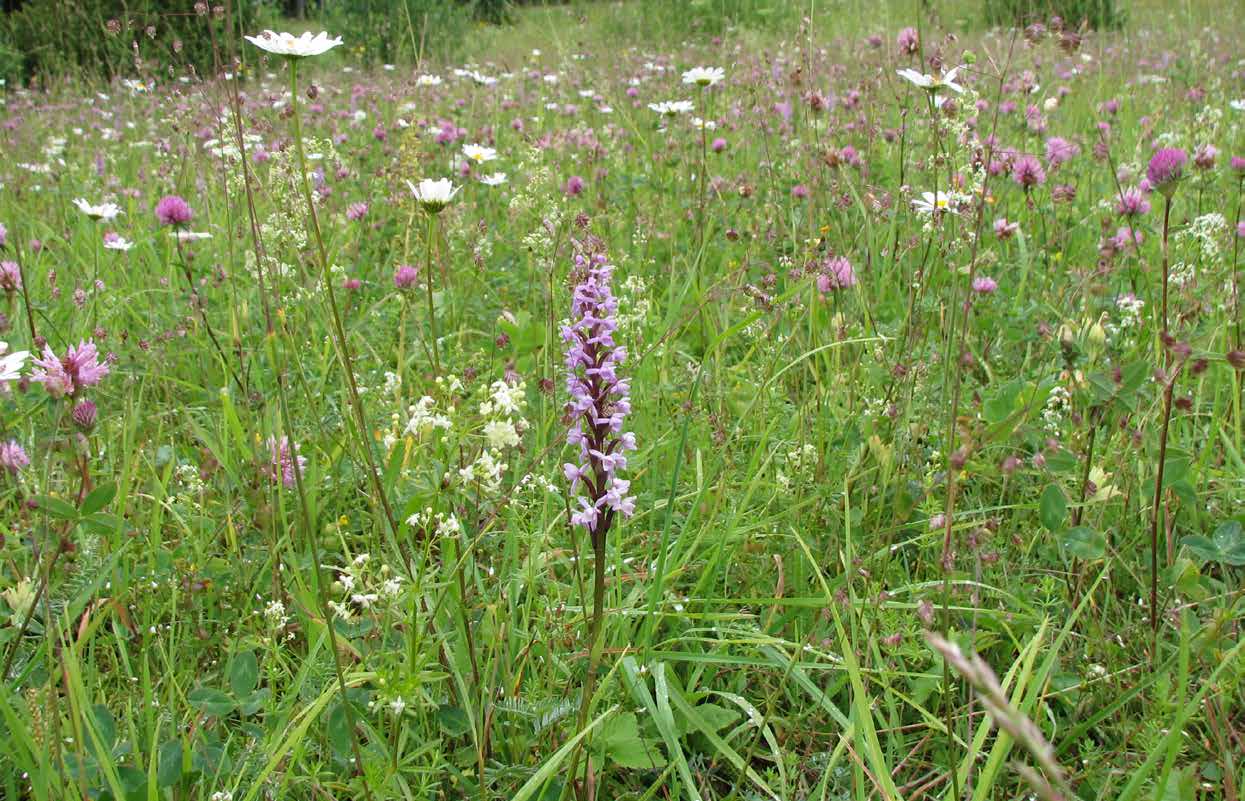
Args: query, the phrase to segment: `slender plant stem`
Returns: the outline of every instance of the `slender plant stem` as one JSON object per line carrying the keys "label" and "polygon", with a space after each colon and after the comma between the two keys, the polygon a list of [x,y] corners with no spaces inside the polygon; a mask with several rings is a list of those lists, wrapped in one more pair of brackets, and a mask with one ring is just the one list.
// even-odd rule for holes
{"label": "slender plant stem", "polygon": [[[1152,505],[1151,536],[1151,577],[1150,607],[1152,628],[1157,635],[1158,623],[1157,580],[1158,570],[1158,534],[1162,510],[1163,479],[1164,475],[1173,392],[1176,375],[1166,376],[1163,396],[1163,415],[1160,433],[1160,439]],[[1157,647],[1152,656],[1152,664],[1157,666]]]}
{"label": "slender plant stem", "polygon": [[1172,200],[1168,194],[1165,198],[1162,238],[1162,284],[1161,307],[1161,326],[1160,333],[1164,335],[1168,332],[1168,295],[1169,273],[1169,225]]}
{"label": "slender plant stem", "polygon": [[194,283],[194,279],[184,255],[181,241],[175,236],[180,232],[174,231],[179,263],[191,294],[191,302],[197,308],[209,338],[224,366],[232,378],[239,391],[245,397],[246,389],[238,373],[230,363],[224,351],[215,334],[207,315],[206,306],[201,302]]}
{"label": "slender plant stem", "polygon": [[367,436],[368,428],[366,424],[354,374],[353,363],[332,284],[330,268],[308,180],[302,135],[297,86],[297,59],[289,59],[294,132],[294,141],[303,194],[320,262],[323,287],[330,308],[337,354],[345,375],[350,405],[354,414],[359,443],[366,460],[372,484],[380,501],[391,532],[396,537],[398,533],[398,527],[378,472],[372,448]]}
{"label": "slender plant stem", "polygon": [[441,369],[439,361],[438,334],[433,293],[432,274],[432,259],[433,241],[435,233],[436,218],[435,214],[429,213],[426,231],[425,260],[424,268],[425,272],[426,295],[430,334],[430,340],[434,369],[437,376],[441,375]]}

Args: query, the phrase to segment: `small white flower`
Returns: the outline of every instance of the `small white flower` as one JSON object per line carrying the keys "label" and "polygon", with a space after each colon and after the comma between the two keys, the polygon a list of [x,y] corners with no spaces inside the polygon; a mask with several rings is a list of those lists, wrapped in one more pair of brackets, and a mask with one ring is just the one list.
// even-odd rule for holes
{"label": "small white flower", "polygon": [[940,191],[936,194],[931,192],[923,192],[921,199],[915,199],[911,202],[918,214],[931,215],[936,211],[948,212],[953,214],[957,213],[952,204],[953,197]]}
{"label": "small white flower", "polygon": [[96,205],[90,203],[84,199],[78,198],[73,201],[79,210],[90,218],[107,222],[112,220],[122,213],[120,207],[113,203],[107,202]]}
{"label": "small white flower", "polygon": [[695,109],[691,101],[680,101],[664,101],[657,103],[650,103],[647,108],[663,116],[673,116],[684,113],[689,113]]}
{"label": "small white flower", "polygon": [[712,131],[717,129],[716,121],[711,120],[707,121],[699,117],[693,117],[691,121],[694,128],[698,130]]}
{"label": "small white flower", "polygon": [[437,75],[424,74],[419,76],[416,81],[417,86],[425,87],[438,86],[443,83],[443,79]]}
{"label": "small white flower", "polygon": [[516,446],[520,443],[520,439],[513,423],[509,419],[499,421],[491,421],[484,426],[483,432],[491,448],[498,450]]}
{"label": "small white flower", "polygon": [[204,240],[212,238],[212,234],[208,232],[180,231],[176,231],[169,235],[177,239],[181,242],[190,242]]}
{"label": "small white flower", "polygon": [[927,74],[921,73],[909,68],[898,70],[897,74],[920,88],[923,88],[931,92],[937,92],[945,87],[959,93],[963,93],[963,87],[953,81],[961,68],[957,66],[937,77]]}
{"label": "small white flower", "polygon": [[330,39],[326,31],[314,36],[308,31],[297,37],[288,32],[278,33],[266,29],[260,36],[244,36],[249,41],[266,52],[293,58],[299,58],[320,55],[343,43],[340,37]]}
{"label": "small white flower", "polygon": [[497,150],[477,144],[465,144],[462,149],[463,155],[471,161],[480,164],[497,159]]}
{"label": "small white flower", "polygon": [[504,172],[497,172],[492,174],[480,176],[478,180],[483,184],[490,186],[499,186],[505,184],[507,181],[507,174]]}
{"label": "small white flower", "polygon": [[106,249],[120,251],[127,251],[131,249],[134,243],[127,240],[116,233],[105,235],[102,246]]}
{"label": "small white flower", "polygon": [[1232,109],[1241,112],[1245,112],[1245,99],[1231,100],[1229,104]]}
{"label": "small white flower", "polygon": [[724,80],[725,76],[724,69],[717,67],[696,67],[683,73],[682,80],[684,84],[697,85],[703,87],[709,87],[717,84]]}
{"label": "small white flower", "polygon": [[437,213],[444,209],[452,200],[460,188],[455,188],[449,179],[422,179],[417,186],[409,181],[406,182],[416,200],[421,203],[426,210],[432,213]]}
{"label": "small white flower", "polygon": [[402,715],[406,706],[405,701],[399,696],[390,702],[388,706],[393,715],[398,716]]}
{"label": "small white flower", "polygon": [[9,381],[17,380],[30,354],[26,351],[17,351],[4,356],[8,348],[8,343],[0,341],[0,387],[5,387]]}

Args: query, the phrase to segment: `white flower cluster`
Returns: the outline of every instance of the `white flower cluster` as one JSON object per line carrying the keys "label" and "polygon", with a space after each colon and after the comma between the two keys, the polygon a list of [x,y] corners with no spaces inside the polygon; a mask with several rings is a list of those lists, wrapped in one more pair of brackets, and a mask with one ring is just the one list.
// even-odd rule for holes
{"label": "white flower cluster", "polygon": [[1051,390],[1042,413],[1045,427],[1051,433],[1057,432],[1062,421],[1071,404],[1071,396],[1069,391],[1062,386],[1055,386]]}
{"label": "white flower cluster", "polygon": [[[430,396],[425,395],[416,403],[409,406],[407,410],[408,420],[403,433],[420,438],[438,428],[447,431],[452,428],[452,422],[448,414],[436,412],[436,401]],[[452,406],[448,411],[453,412]]]}
{"label": "white flower cluster", "polygon": [[402,578],[387,565],[381,565],[378,570],[370,569],[370,554],[360,553],[344,568],[333,568],[339,571],[337,580],[334,584],[334,590],[341,593],[341,600],[329,601],[328,605],[335,617],[345,621],[351,621],[356,614],[377,610],[395,599],[401,591]]}
{"label": "white flower cluster", "polygon": [[521,381],[513,385],[499,379],[490,386],[490,396],[482,402],[479,409],[481,416],[487,419],[483,431],[490,450],[499,451],[520,445],[522,433],[528,428],[528,423],[521,415],[526,406],[526,397],[525,384]]}
{"label": "white flower cluster", "polygon": [[811,443],[807,443],[802,446],[789,450],[785,456],[784,468],[779,470],[776,475],[776,480],[784,494],[793,492],[797,478],[811,479],[818,460],[817,450]]}
{"label": "white flower cluster", "polygon": [[1118,322],[1108,322],[1103,326],[1109,336],[1113,339],[1119,335],[1130,336],[1132,332],[1139,330],[1142,324],[1142,314],[1146,303],[1130,293],[1117,297],[1116,306],[1120,316]]}
{"label": "white flower cluster", "polygon": [[406,523],[414,528],[426,529],[433,528],[437,537],[444,537],[455,536],[462,531],[461,523],[454,514],[434,513],[432,507],[427,507],[424,511],[415,513],[407,518]]}

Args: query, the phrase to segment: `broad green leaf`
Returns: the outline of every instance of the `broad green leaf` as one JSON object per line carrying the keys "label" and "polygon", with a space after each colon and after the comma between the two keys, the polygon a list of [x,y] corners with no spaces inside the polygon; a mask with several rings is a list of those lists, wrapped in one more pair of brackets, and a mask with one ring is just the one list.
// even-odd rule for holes
{"label": "broad green leaf", "polygon": [[117,489],[115,483],[106,483],[97,487],[88,494],[81,504],[80,513],[84,516],[91,515],[104,509],[116,497]]}
{"label": "broad green leaf", "polygon": [[258,664],[254,651],[245,651],[239,653],[231,660],[228,673],[230,686],[236,698],[241,699],[252,694],[258,685]]}
{"label": "broad green leaf", "polygon": [[232,698],[220,690],[208,687],[201,687],[191,691],[186,697],[190,704],[204,713],[216,717],[223,717],[232,713],[236,705]]}
{"label": "broad green leaf", "polygon": [[438,722],[443,732],[452,737],[458,737],[467,734],[471,729],[471,723],[466,713],[459,707],[446,704],[440,707],[437,713]]}
{"label": "broad green leaf", "polygon": [[1041,495],[1039,503],[1039,518],[1043,526],[1050,531],[1056,533],[1063,530],[1067,513],[1067,499],[1058,484],[1050,483]]}
{"label": "broad green leaf", "polygon": [[161,745],[158,752],[157,786],[161,788],[171,787],[179,781],[181,777],[183,764],[183,747],[180,739],[175,739],[166,742]]}
{"label": "broad green leaf", "polygon": [[78,510],[72,505],[61,499],[49,496],[36,496],[33,500],[35,501],[39,509],[54,517],[66,520],[70,520],[75,519],[78,515]]}
{"label": "broad green leaf", "polygon": [[1105,537],[1099,532],[1088,526],[1077,526],[1065,532],[1062,536],[1060,541],[1061,545],[1067,554],[1077,559],[1092,561],[1102,559],[1105,553],[1106,544]]}

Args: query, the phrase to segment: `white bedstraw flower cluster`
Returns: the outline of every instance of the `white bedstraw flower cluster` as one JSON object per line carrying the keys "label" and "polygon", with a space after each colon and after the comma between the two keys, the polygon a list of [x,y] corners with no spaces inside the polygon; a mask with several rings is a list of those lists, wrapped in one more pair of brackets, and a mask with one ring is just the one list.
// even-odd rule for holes
{"label": "white bedstraw flower cluster", "polygon": [[480,415],[487,420],[483,429],[489,448],[495,451],[500,451],[520,444],[522,434],[528,426],[527,422],[521,415],[526,406],[525,384],[521,381],[512,386],[505,381],[497,380],[490,387],[490,396],[480,404]]}
{"label": "white bedstraw flower cluster", "polygon": [[1051,390],[1042,413],[1045,428],[1052,433],[1057,432],[1066,412],[1071,408],[1071,396],[1068,390],[1062,386],[1055,386]]}

